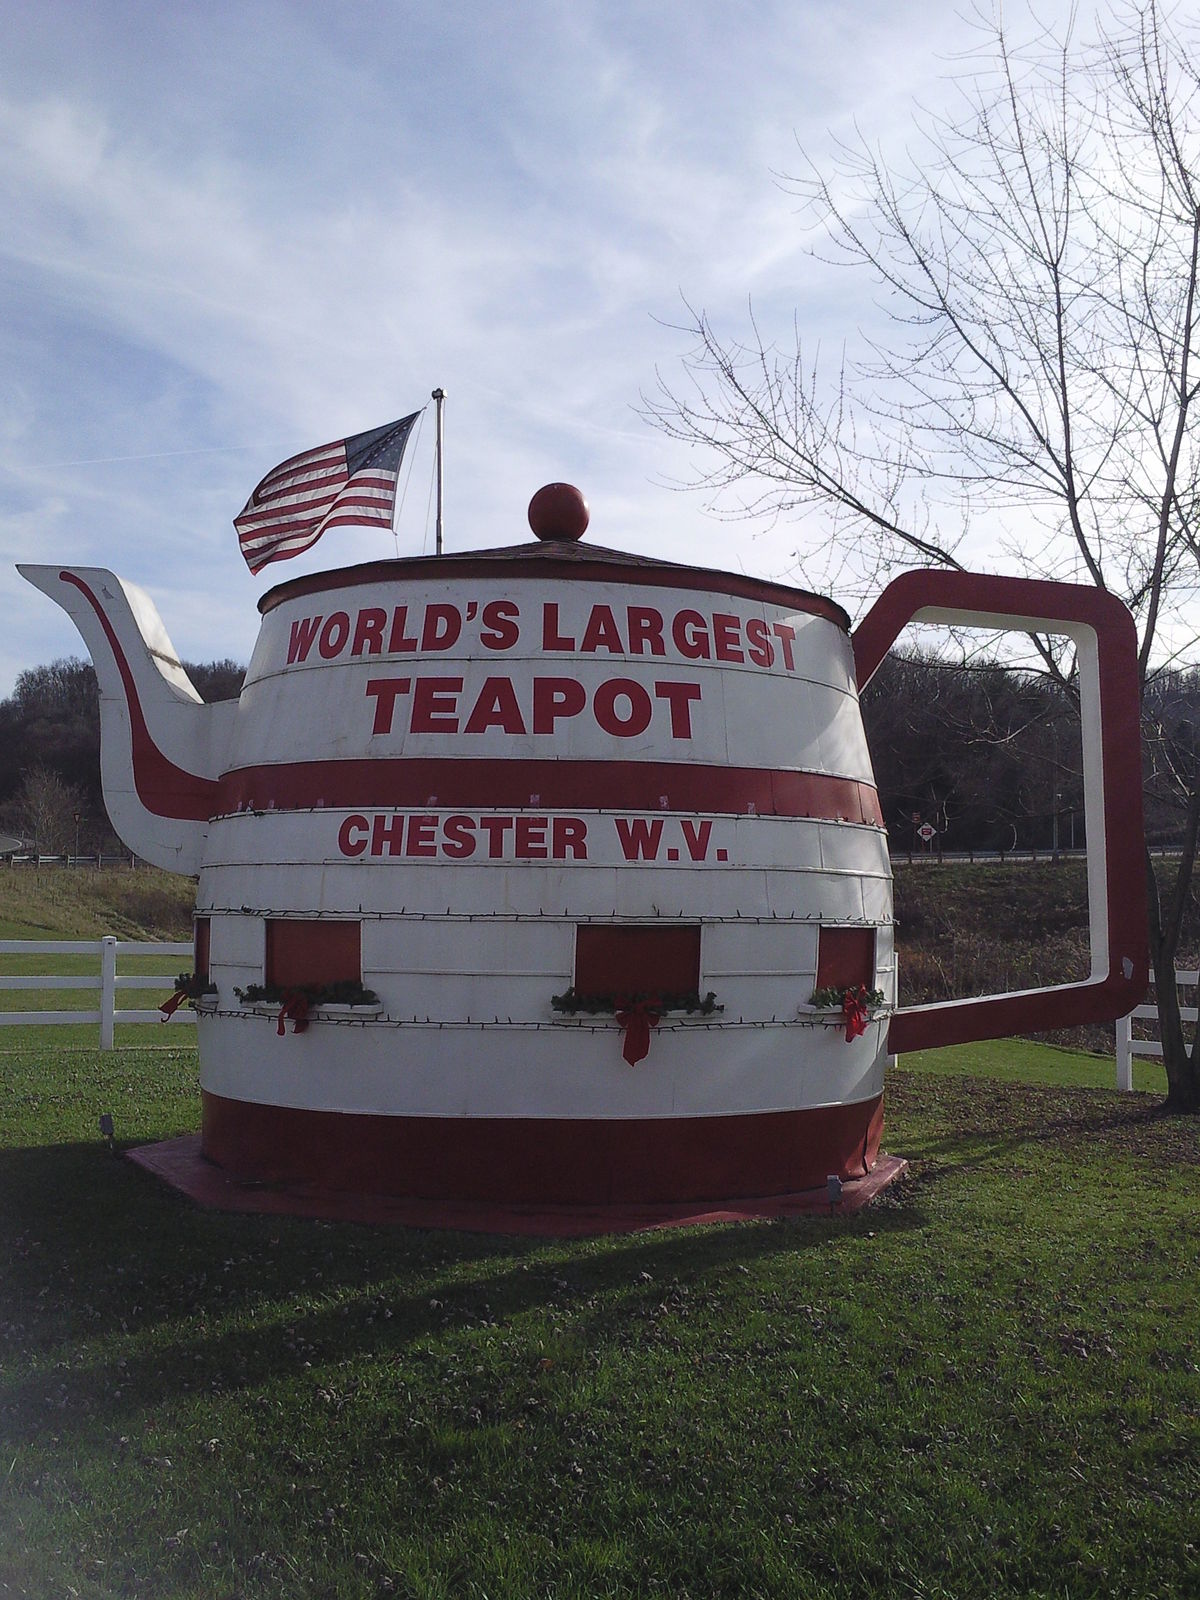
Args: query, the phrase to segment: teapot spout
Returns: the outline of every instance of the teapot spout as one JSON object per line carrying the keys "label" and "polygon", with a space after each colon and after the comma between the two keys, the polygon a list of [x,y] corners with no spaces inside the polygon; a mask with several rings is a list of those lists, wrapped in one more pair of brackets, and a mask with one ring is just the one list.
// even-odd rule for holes
{"label": "teapot spout", "polygon": [[156,865],[189,875],[200,871],[210,819],[218,813],[218,780],[224,767],[238,702],[204,704],[181,665],[155,606],[147,593],[104,569],[18,564],[20,574],[68,611],[89,650],[98,678],[101,716],[101,772],[104,801],[114,827],[129,849]]}

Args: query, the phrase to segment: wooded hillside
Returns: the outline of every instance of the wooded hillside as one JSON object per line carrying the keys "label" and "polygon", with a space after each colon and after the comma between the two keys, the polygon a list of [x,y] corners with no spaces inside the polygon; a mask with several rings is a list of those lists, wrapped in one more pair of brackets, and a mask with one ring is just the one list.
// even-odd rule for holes
{"label": "wooded hillside", "polygon": [[[68,657],[21,673],[11,696],[0,702],[0,825],[44,854],[111,852],[121,848],[109,821],[101,795],[99,757],[99,707],[97,681],[91,663]],[[200,694],[209,701],[233,697],[239,692],[245,669],[228,660],[184,666]]]}

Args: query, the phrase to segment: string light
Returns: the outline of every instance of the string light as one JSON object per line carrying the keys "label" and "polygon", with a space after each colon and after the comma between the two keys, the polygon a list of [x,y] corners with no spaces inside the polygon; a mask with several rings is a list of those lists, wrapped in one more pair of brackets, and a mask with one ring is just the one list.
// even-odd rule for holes
{"label": "string light", "polygon": [[[610,1021],[564,1017],[544,1020],[514,1021],[510,1019],[440,1019],[393,1016],[389,1013],[360,1017],[324,1014],[318,1005],[309,1015],[309,1022],[320,1022],[324,1027],[437,1029],[455,1031],[533,1031],[571,1029],[578,1031],[609,1033],[620,1029],[615,1020]],[[752,1030],[833,1027],[843,1027],[842,1019],[818,1015],[804,1015],[795,1018],[747,1019],[743,1017],[714,1020],[710,1018],[663,1018],[657,1032]],[[223,1008],[205,1007],[197,1011],[198,1016],[276,1022],[279,1006],[244,1008]],[[876,1008],[873,1018],[891,1014],[887,1008]]]}
{"label": "string light", "polygon": [[651,920],[657,925],[670,925],[677,922],[691,926],[724,924],[765,925],[784,923],[827,925],[842,927],[884,928],[898,925],[892,916],[857,917],[818,911],[782,914],[773,911],[756,916],[740,913],[693,914],[680,910],[674,916],[613,911],[606,913],[562,913],[497,911],[447,912],[410,911],[405,907],[395,910],[366,910],[360,907],[354,912],[332,914],[327,908],[307,909],[212,905],[196,907],[198,916],[242,916],[281,920],[311,920],[319,917],[324,921],[422,921],[464,923],[479,922],[526,923],[533,920],[570,923],[644,923]]}

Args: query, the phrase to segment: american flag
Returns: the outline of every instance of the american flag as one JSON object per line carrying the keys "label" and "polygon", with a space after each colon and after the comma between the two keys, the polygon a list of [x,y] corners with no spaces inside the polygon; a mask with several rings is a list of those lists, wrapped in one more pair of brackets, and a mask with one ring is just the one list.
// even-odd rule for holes
{"label": "american flag", "polygon": [[242,553],[253,575],[272,562],[289,559],[312,547],[328,528],[349,525],[392,526],[400,462],[419,412],[379,428],[303,452],[280,464],[263,478],[234,522]]}

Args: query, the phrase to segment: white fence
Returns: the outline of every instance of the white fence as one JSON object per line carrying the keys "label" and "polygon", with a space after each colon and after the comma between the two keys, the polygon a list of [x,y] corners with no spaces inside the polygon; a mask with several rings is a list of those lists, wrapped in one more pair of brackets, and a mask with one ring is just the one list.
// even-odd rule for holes
{"label": "white fence", "polygon": [[[100,961],[98,974],[0,976],[0,990],[48,991],[89,989],[100,992],[98,1009],[64,1010],[0,1011],[0,1026],[99,1024],[101,1050],[112,1050],[114,1024],[160,1022],[163,1016],[158,1008],[116,1009],[117,989],[150,989],[171,979],[145,972],[117,974],[119,955],[157,955],[188,958],[194,954],[192,942],[134,942],[108,936],[91,941],[0,940],[0,958],[12,954],[96,954]],[[1158,1022],[1158,1005],[1147,1002],[1116,1022],[1117,1089],[1131,1092],[1133,1056],[1162,1056],[1162,1043],[1158,1038],[1135,1039],[1131,1031],[1134,1020]],[[1200,972],[1176,970],[1176,984],[1183,987],[1200,985]],[[1198,1006],[1180,1007],[1183,1021],[1195,1025],[1198,1019]],[[194,1024],[195,1013],[182,1006],[171,1020]]]}
{"label": "white fence", "polygon": [[[0,1011],[0,1027],[39,1024],[99,1024],[101,1050],[112,1050],[114,1023],[141,1023],[162,1021],[159,1009],[116,1009],[116,992],[120,989],[151,989],[171,985],[172,978],[145,972],[117,974],[118,956],[157,955],[191,958],[194,949],[191,942],[137,942],[108,937],[87,941],[23,940],[0,940],[0,957],[15,954],[92,954],[98,956],[99,970],[95,974],[0,976],[0,990],[49,990],[86,989],[99,991],[98,1009],[64,1010]],[[194,1011],[181,1007],[172,1020],[195,1022]]]}
{"label": "white fence", "polygon": [[[1127,1016],[1118,1020],[1116,1026],[1117,1089],[1132,1091],[1132,1069],[1134,1056],[1162,1056],[1162,1046],[1160,1038],[1134,1039],[1131,1026],[1135,1020],[1148,1021],[1158,1024],[1158,1008],[1156,1003],[1147,1003],[1137,1007]],[[1175,974],[1176,987],[1196,986],[1200,981],[1200,972],[1177,970]],[[1195,1025],[1199,1011],[1196,1006],[1180,1006],[1180,1014],[1183,1021]]]}

